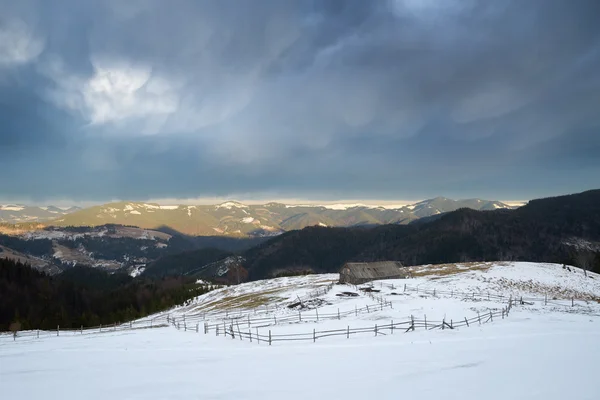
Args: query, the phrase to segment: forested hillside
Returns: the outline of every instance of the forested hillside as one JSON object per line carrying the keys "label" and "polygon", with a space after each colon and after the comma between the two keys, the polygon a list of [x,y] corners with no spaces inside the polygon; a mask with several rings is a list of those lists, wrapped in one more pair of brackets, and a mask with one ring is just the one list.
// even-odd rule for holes
{"label": "forested hillside", "polygon": [[188,299],[208,291],[212,287],[196,285],[193,280],[180,277],[172,277],[154,280],[146,278],[132,278],[124,274],[109,274],[100,270],[84,267],[75,267],[60,275],[51,277],[20,263],[5,259],[0,259],[0,331],[7,331],[11,323],[16,322],[20,323],[21,329],[54,329],[59,325],[64,328],[74,328],[112,324],[142,317],[184,302]]}
{"label": "forested hillside", "polygon": [[336,272],[345,261],[399,260],[409,265],[435,263],[492,260],[514,260],[566,262],[597,271],[600,267],[600,258],[598,254],[600,238],[600,189],[578,194],[531,201],[528,205],[515,210],[478,211],[463,209],[448,213],[427,223],[404,225],[386,225],[370,229],[313,227],[284,234],[245,252],[245,266],[249,271],[251,279],[260,279],[286,270],[290,271],[311,269],[316,272]]}

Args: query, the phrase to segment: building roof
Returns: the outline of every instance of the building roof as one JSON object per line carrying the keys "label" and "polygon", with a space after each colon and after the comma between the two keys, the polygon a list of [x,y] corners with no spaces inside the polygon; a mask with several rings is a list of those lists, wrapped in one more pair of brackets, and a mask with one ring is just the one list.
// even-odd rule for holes
{"label": "building roof", "polygon": [[378,279],[390,277],[396,277],[402,274],[401,268],[403,267],[402,263],[395,261],[384,261],[380,262],[346,263],[341,269],[349,268],[348,273],[356,278],[365,279]]}

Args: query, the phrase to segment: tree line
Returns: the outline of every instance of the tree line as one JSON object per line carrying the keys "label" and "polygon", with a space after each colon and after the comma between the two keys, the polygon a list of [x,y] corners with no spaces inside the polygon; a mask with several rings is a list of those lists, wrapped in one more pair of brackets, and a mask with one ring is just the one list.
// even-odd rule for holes
{"label": "tree line", "polygon": [[57,325],[66,328],[90,327],[128,321],[149,315],[183,303],[187,300],[217,288],[210,285],[196,285],[194,279],[181,277],[166,277],[158,279],[134,278],[124,274],[112,274],[87,267],[75,267],[57,276],[49,276],[25,264],[8,259],[0,259],[0,291],[2,300],[0,304],[0,331],[9,330],[11,323],[18,323],[21,330],[36,329],[55,329]]}

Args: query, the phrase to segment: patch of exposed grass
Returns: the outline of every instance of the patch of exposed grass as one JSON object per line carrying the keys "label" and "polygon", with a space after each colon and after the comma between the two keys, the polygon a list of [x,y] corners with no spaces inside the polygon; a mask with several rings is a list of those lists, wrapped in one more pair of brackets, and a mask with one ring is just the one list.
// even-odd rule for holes
{"label": "patch of exposed grass", "polygon": [[251,309],[286,299],[285,298],[272,295],[285,290],[288,288],[275,288],[273,289],[267,290],[255,293],[250,293],[238,295],[226,295],[212,302],[203,305],[202,310],[209,311],[233,309],[237,309],[241,308],[246,309]]}
{"label": "patch of exposed grass", "polygon": [[409,268],[412,277],[433,277],[430,279],[439,279],[439,278],[464,272],[477,270],[486,271],[494,265],[503,265],[503,263],[481,262],[471,262],[467,263],[453,263],[410,267]]}

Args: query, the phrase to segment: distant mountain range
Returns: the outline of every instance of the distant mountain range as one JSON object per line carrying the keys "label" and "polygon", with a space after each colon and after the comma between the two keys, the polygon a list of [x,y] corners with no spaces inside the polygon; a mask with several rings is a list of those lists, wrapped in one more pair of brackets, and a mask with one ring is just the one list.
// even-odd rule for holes
{"label": "distant mountain range", "polygon": [[[233,202],[212,206],[162,206],[154,204],[123,202],[94,207],[67,214],[49,223],[0,226],[12,231],[0,235],[0,258],[12,258],[54,275],[78,265],[89,266],[110,271],[125,271],[133,276],[189,275],[213,281],[225,282],[310,272],[335,272],[346,261],[399,260],[408,265],[491,260],[521,260],[571,263],[586,268],[600,270],[600,189],[577,194],[530,201],[527,205],[514,209],[502,203],[479,200],[454,201],[438,198],[395,209],[362,206],[336,207],[312,206],[292,206],[281,204],[249,205]],[[187,231],[206,235],[200,236],[180,234]]]}
{"label": "distant mountain range", "polygon": [[514,210],[501,210],[484,212],[463,208],[419,224],[377,226],[369,229],[351,228],[340,228],[328,229],[313,227],[286,233],[271,239],[242,253],[242,266],[248,272],[250,280],[309,271],[319,273],[337,272],[345,262],[400,260],[406,265],[434,264],[477,261],[532,261],[566,263],[586,269],[600,271],[600,189],[571,195],[532,200],[526,205]]}
{"label": "distant mountain range", "polygon": [[61,208],[53,206],[42,207],[34,206],[28,206],[16,204],[8,204],[6,205],[0,205],[0,222],[5,223],[41,222],[45,222],[59,218],[61,216],[81,210],[81,208],[77,207]]}
{"label": "distant mountain range", "polygon": [[275,236],[284,232],[312,226],[335,227],[367,226],[389,224],[407,224],[418,219],[437,215],[463,208],[478,210],[490,210],[515,208],[501,202],[477,199],[453,200],[442,197],[431,199],[395,209],[370,206],[349,206],[287,205],[279,203],[269,203],[262,205],[247,205],[237,202],[231,201],[216,205],[164,205],[136,202],[124,202],[110,203],[63,214],[59,218],[47,221],[47,225],[62,226],[100,226],[106,224],[130,225],[148,229],[168,228],[184,234],[198,236],[264,237]]}

